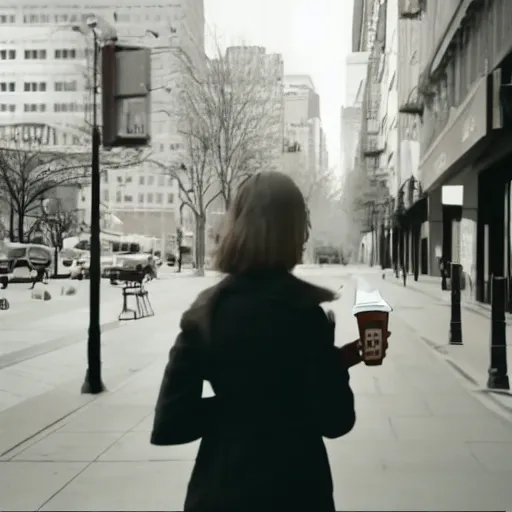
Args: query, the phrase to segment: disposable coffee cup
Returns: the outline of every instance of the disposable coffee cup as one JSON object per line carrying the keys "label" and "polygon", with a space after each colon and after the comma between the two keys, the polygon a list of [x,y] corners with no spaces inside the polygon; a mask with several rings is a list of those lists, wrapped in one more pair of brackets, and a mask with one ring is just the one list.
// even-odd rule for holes
{"label": "disposable coffee cup", "polygon": [[359,288],[356,292],[355,302],[353,308],[353,313],[357,320],[361,345],[361,354],[363,362],[369,366],[377,366],[382,364],[385,350],[385,343],[387,338],[389,319],[389,314],[392,310],[391,306],[384,300],[378,290],[367,291]]}

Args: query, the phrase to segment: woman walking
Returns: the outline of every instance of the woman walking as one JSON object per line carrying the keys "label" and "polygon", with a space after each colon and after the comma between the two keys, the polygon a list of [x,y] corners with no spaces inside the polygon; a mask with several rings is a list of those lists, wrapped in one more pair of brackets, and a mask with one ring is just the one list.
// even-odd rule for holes
{"label": "woman walking", "polygon": [[[304,198],[292,180],[284,174],[269,172],[253,175],[240,189],[227,216],[226,231],[219,245],[214,266],[227,276],[218,284],[202,292],[181,319],[181,332],[171,350],[157,403],[151,442],[156,445],[182,444],[202,439],[189,484],[184,510],[190,512],[250,512],[297,511],[334,512],[333,487],[327,454],[322,437],[337,438],[349,432],[355,424],[354,397],[349,384],[348,368],[360,361],[358,341],[340,348],[334,347],[334,316],[325,314],[319,304],[335,300],[335,293],[298,279],[291,272],[301,260],[308,233],[308,217]],[[215,397],[202,398],[203,380],[210,381]]]}

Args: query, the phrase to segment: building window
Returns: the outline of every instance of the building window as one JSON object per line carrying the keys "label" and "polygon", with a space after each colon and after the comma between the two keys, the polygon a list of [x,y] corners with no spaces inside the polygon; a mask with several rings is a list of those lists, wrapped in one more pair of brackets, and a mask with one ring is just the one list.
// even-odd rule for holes
{"label": "building window", "polygon": [[49,15],[43,14],[37,14],[31,13],[33,14],[27,14],[23,16],[23,23],[28,24],[40,24],[49,23],[50,19]]}
{"label": "building window", "polygon": [[83,106],[75,103],[58,103],[54,104],[54,112],[83,112]]}
{"label": "building window", "polygon": [[147,203],[153,203],[153,195],[152,193],[148,193],[147,196]]}
{"label": "building window", "polygon": [[25,82],[24,85],[24,92],[46,92],[47,88],[46,87],[46,83],[44,82]]}
{"label": "building window", "polygon": [[152,175],[148,176],[148,185],[150,186],[154,185],[154,176],[150,176]]}
{"label": "building window", "polygon": [[145,183],[145,178],[144,176],[140,176],[139,179],[139,185],[144,185]]}
{"label": "building window", "polygon": [[156,196],[156,203],[158,204],[162,204],[163,202],[163,194],[161,193],[157,193]]}
{"label": "building window", "polygon": [[0,92],[15,92],[16,86],[15,82],[0,82]]}
{"label": "building window", "polygon": [[16,50],[0,50],[0,60],[12,60],[16,59]]}
{"label": "building window", "polygon": [[125,182],[128,183],[132,183],[133,179],[132,176],[126,176],[126,178]]}
{"label": "building window", "polygon": [[47,58],[47,51],[45,50],[40,50],[35,49],[31,50],[25,50],[24,53],[24,58],[27,60],[43,60]]}
{"label": "building window", "polygon": [[158,178],[158,186],[161,187],[165,186],[165,177],[162,175],[161,174]]}
{"label": "building window", "polygon": [[127,203],[129,203],[133,202],[133,196],[131,195],[125,195],[124,197],[124,201]]}
{"label": "building window", "polygon": [[76,59],[77,57],[77,53],[75,49],[58,49],[54,51],[54,57],[55,59],[64,60]]}
{"label": "building window", "polygon": [[63,81],[55,82],[54,85],[54,90],[57,92],[72,92],[77,91],[77,81],[75,80],[73,81]]}
{"label": "building window", "polygon": [[109,202],[109,190],[107,189],[106,188],[103,192],[103,198],[105,202]]}
{"label": "building window", "polygon": [[116,191],[116,202],[119,203],[121,202],[122,198],[121,191]]}
{"label": "building window", "polygon": [[0,24],[15,24],[16,22],[16,16],[14,15],[0,15]]}
{"label": "building window", "polygon": [[138,202],[140,203],[144,203],[144,195],[143,193],[139,193],[138,196]]}
{"label": "building window", "polygon": [[0,104],[0,112],[7,112],[14,113],[16,109],[16,105],[14,104]]}
{"label": "building window", "polygon": [[40,106],[36,103],[25,103],[23,106],[23,111],[26,112],[40,112],[39,107]]}
{"label": "building window", "polygon": [[173,204],[174,202],[174,195],[173,193],[169,193],[167,197],[167,200],[168,204]]}

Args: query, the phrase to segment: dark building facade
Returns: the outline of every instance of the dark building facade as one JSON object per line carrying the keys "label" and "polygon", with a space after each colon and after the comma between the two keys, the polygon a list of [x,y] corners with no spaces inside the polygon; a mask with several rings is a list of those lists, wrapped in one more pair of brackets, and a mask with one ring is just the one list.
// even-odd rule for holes
{"label": "dark building facade", "polygon": [[489,301],[489,285],[492,275],[511,277],[511,212],[512,150],[511,137],[512,117],[510,87],[506,86],[512,82],[512,2],[508,0],[430,0],[421,3],[423,66],[419,87],[422,100],[420,139],[420,180],[427,204],[426,220],[422,229],[427,238],[428,273],[439,276],[439,256],[448,261],[461,263],[475,297],[481,301]]}

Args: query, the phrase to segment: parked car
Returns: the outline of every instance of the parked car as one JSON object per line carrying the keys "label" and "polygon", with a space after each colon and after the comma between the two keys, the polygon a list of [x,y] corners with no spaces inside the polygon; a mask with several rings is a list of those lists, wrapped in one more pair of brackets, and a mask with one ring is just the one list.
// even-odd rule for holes
{"label": "parked car", "polygon": [[[74,259],[70,271],[70,275],[71,279],[80,279],[89,278],[90,268],[90,251],[85,251],[80,257]],[[101,277],[109,279],[111,271],[116,265],[116,255],[111,254],[101,256],[100,261],[101,273]]]}
{"label": "parked car", "polygon": [[32,279],[37,271],[43,269],[47,271],[49,276],[52,274],[53,252],[52,248],[44,245],[28,243],[5,242],[4,246],[7,252],[8,259],[12,261],[11,266],[12,277],[9,281],[20,280],[28,280]]}
{"label": "parked car", "polygon": [[150,254],[142,254],[128,254],[121,256],[116,256],[116,266],[110,270],[110,281],[112,285],[116,285],[121,281],[125,280],[126,275],[134,275],[135,273],[139,273],[141,280],[156,277],[157,269],[155,258]]}

